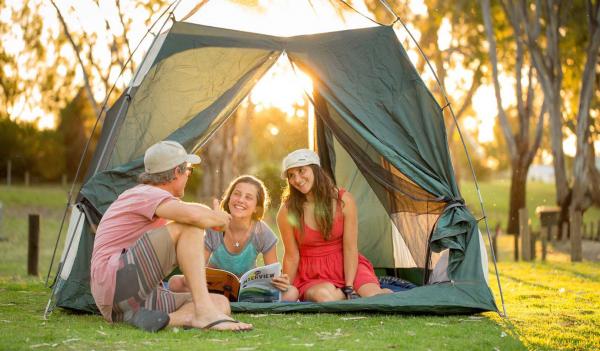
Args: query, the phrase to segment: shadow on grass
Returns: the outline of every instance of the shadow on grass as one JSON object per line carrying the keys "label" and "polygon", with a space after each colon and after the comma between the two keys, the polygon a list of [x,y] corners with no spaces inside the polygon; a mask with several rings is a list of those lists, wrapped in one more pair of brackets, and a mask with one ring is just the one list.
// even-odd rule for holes
{"label": "shadow on grass", "polygon": [[532,345],[532,341],[528,339],[525,334],[521,332],[511,319],[509,315],[506,317],[500,317],[497,321],[498,324],[507,335],[508,336],[513,338],[519,342],[524,348],[526,344]]}
{"label": "shadow on grass", "polygon": [[549,286],[533,282],[524,280],[501,272],[500,275],[501,278],[505,278],[518,283],[531,286],[537,287],[546,290],[555,290],[555,288],[553,287],[549,287]]}
{"label": "shadow on grass", "polygon": [[573,276],[591,281],[592,282],[600,282],[600,275],[596,274],[587,274],[576,270],[575,268],[567,267],[563,264],[550,263],[546,263],[548,267],[552,269],[570,274]]}

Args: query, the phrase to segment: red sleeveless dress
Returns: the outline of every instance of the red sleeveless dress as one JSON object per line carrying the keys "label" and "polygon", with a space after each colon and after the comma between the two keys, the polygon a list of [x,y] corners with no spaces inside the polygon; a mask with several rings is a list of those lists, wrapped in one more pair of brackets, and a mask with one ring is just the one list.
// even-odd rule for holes
{"label": "red sleeveless dress", "polygon": [[[298,229],[294,229],[294,235],[299,247],[299,253],[300,259],[296,275],[293,284],[299,290],[300,296],[300,300],[304,300],[304,294],[308,289],[316,284],[324,282],[329,282],[340,288],[345,285],[343,260],[343,247],[344,217],[341,204],[342,203],[338,202],[330,239],[326,241],[322,237],[321,232],[310,227],[303,223],[304,231],[303,236]],[[363,256],[359,252],[358,257],[358,266],[353,286],[356,291],[363,285],[367,283],[376,283],[379,287],[379,282],[374,272],[372,264]],[[339,199],[341,199],[345,191],[344,189],[339,189]]]}

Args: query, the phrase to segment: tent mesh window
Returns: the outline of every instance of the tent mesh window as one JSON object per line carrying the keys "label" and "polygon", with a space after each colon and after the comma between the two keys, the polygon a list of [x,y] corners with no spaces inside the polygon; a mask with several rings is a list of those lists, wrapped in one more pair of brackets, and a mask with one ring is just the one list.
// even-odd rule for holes
{"label": "tent mesh window", "polygon": [[[447,204],[445,200],[429,193],[418,186],[374,149],[352,128],[340,118],[336,111],[330,108],[325,101],[320,98],[318,93],[313,93],[317,117],[317,128],[316,136],[319,155],[323,161],[324,167],[334,179],[338,186],[353,188],[365,188],[373,193],[385,211],[374,210],[371,204],[363,206],[359,203],[359,212],[373,218],[362,218],[359,235],[368,236],[371,242],[373,235],[363,233],[374,226],[373,222],[382,222],[383,213],[387,215],[389,221],[383,220],[387,225],[379,231],[381,241],[386,242],[390,237],[393,261],[382,260],[378,253],[382,252],[381,248],[370,250],[362,244],[361,251],[378,267],[387,268],[384,273],[400,276],[419,284],[426,284],[431,272],[440,259],[440,253],[432,253],[428,244],[432,230]],[[353,173],[351,182],[341,181],[344,173]],[[367,184],[358,184],[357,176],[362,176]],[[340,166],[335,163],[351,164],[348,166]]]}

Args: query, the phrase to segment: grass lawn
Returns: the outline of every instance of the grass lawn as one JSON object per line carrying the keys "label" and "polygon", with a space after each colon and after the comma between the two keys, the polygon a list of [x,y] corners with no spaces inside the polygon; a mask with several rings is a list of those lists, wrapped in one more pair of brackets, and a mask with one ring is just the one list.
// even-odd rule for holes
{"label": "grass lawn", "polygon": [[[235,317],[255,325],[255,331],[239,334],[171,329],[155,334],[144,333],[125,325],[109,325],[98,316],[73,314],[57,308],[46,322],[42,316],[50,291],[43,286],[65,202],[65,190],[55,187],[7,188],[0,185],[0,200],[4,205],[4,220],[0,229],[0,302],[0,350],[82,350],[135,350],[139,349],[208,350],[277,350],[281,349],[300,350],[320,349],[327,350],[401,349],[432,350],[505,350],[537,349],[544,350],[566,349],[577,350],[600,349],[600,263],[585,262],[571,265],[559,252],[549,256],[549,263],[500,262],[499,267],[509,319],[503,319],[494,313],[469,316],[421,316],[374,314],[239,314]],[[26,277],[27,214],[35,212],[41,214],[40,277]],[[484,200],[495,195],[486,193],[486,187],[497,188],[500,194],[508,194],[507,189],[496,185],[482,184]],[[511,247],[511,237],[500,237],[501,256]],[[498,295],[494,277],[490,274],[492,290]],[[59,244],[59,256],[63,247]]]}

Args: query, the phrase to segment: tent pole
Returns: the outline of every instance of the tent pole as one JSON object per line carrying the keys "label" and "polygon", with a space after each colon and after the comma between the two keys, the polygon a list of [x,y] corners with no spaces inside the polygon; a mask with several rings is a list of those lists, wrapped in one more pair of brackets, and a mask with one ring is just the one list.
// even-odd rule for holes
{"label": "tent pole", "polygon": [[[54,306],[52,303],[53,298],[54,298],[57,287],[56,283],[57,279],[55,278],[52,289],[51,294],[46,306],[43,317],[44,320],[47,320],[48,315],[51,313],[54,308]],[[70,250],[75,236],[75,232],[74,232],[69,241],[66,252],[67,254]],[[79,226],[83,213],[80,213],[79,217],[78,218],[75,228],[76,230]],[[62,272],[62,270],[64,266],[60,266],[58,271],[56,277],[59,277]]]}
{"label": "tent pole", "polygon": [[405,24],[397,14],[393,10],[386,0],[379,0],[386,9],[396,17],[394,23],[399,21],[409,35],[427,64],[432,73],[441,92],[452,117],[456,126],[465,152],[475,185],[487,233],[490,250],[493,260],[496,277],[502,304],[503,312],[498,311],[499,315],[503,317],[507,317],[504,299],[497,266],[497,262],[494,250],[491,244],[491,237],[487,217],[483,203],[479,185],[476,177],[471,158],[468,151],[458,122],[444,88],[440,81],[427,56],[423,51],[419,44]]}
{"label": "tent pole", "polygon": [[[45,283],[45,287],[48,287],[49,276],[50,276],[55,258],[57,249],[63,229],[68,210],[72,203],[74,190],[88,149],[95,131],[104,112],[108,103],[109,98],[116,86],[116,83],[122,75],[126,67],[131,61],[133,56],[152,29],[168,11],[171,16],[175,10],[181,1],[182,0],[178,0],[172,3],[165,9],[148,29],[123,65],[120,72],[111,88],[106,96],[101,109],[97,117],[89,137],[83,151],[77,168],[76,173],[67,196],[67,201],[59,229]],[[55,291],[54,287],[53,289],[44,313],[44,317],[46,320],[51,303]],[[163,29],[168,20],[168,16],[159,31]],[[60,266],[56,276],[59,276],[62,270]],[[156,35],[151,45],[156,41]],[[135,77],[139,71],[137,71],[133,81],[135,81]],[[94,173],[94,175],[97,171],[97,167]],[[129,91],[132,89],[129,86]],[[102,151],[104,152],[106,148]]]}

